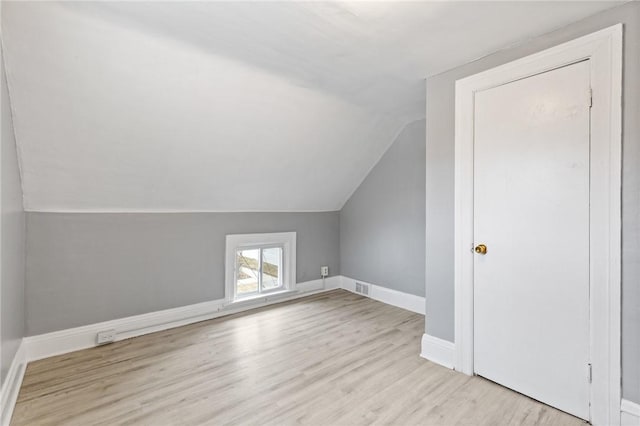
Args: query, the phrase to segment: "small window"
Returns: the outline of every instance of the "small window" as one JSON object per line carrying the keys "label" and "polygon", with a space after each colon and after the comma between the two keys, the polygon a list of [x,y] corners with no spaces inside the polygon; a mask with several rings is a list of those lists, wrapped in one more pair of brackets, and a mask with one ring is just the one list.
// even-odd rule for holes
{"label": "small window", "polygon": [[226,253],[226,297],[229,302],[251,299],[281,292],[293,290],[295,286],[295,245],[296,235],[294,231],[285,233],[228,235]]}
{"label": "small window", "polygon": [[283,285],[282,274],[282,268],[283,246],[275,246],[273,247],[248,247],[237,249],[236,252],[235,277],[236,293],[238,297],[253,295],[275,291],[282,289]]}

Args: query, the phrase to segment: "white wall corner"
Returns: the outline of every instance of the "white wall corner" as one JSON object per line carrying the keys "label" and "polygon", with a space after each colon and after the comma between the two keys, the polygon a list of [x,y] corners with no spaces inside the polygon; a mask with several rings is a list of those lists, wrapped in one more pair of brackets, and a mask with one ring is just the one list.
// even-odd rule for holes
{"label": "white wall corner", "polygon": [[333,290],[342,288],[342,276],[338,275],[339,276],[333,276],[325,278],[325,289],[328,290]]}
{"label": "white wall corner", "polygon": [[356,293],[355,292],[355,288],[356,280],[349,278],[345,276],[341,276],[341,288],[348,291]]}
{"label": "white wall corner", "polygon": [[0,401],[1,401],[0,410],[1,415],[0,424],[3,426],[9,426],[13,412],[24,376],[27,362],[26,353],[26,348],[24,340],[21,340],[19,347],[13,359],[2,387]]}
{"label": "white wall corner", "polygon": [[640,426],[640,404],[633,402],[628,400],[622,399],[621,404],[621,426]]}
{"label": "white wall corner", "polygon": [[355,293],[356,286],[356,282],[369,286],[369,292],[368,297],[375,300],[420,314],[425,315],[426,302],[424,297],[402,292],[378,285],[369,283],[361,280],[357,280],[343,276],[342,281],[342,288]]}
{"label": "white wall corner", "polygon": [[426,334],[424,334],[422,338],[421,353],[421,357],[450,369],[454,369],[454,351],[455,347],[454,343]]}
{"label": "white wall corner", "polygon": [[332,276],[324,279],[324,282],[322,279],[314,280],[296,284],[296,288],[299,293],[303,293],[319,291],[326,291],[341,288],[341,276]]}

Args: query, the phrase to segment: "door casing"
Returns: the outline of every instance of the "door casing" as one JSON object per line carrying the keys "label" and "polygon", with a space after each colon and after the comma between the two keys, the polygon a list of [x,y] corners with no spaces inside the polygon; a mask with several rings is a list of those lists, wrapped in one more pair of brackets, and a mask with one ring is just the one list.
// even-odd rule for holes
{"label": "door casing", "polygon": [[620,425],[621,384],[621,180],[622,130],[622,23],[613,26],[526,57],[456,81],[455,104],[455,242],[454,250],[455,286],[455,333],[454,366],[456,370],[469,375],[474,375],[473,350],[473,308],[473,260],[474,232],[473,228],[474,188],[473,154],[474,148],[474,93],[588,59],[591,65],[591,85],[593,104],[591,112],[590,217],[590,313],[592,381],[590,395],[592,424]]}

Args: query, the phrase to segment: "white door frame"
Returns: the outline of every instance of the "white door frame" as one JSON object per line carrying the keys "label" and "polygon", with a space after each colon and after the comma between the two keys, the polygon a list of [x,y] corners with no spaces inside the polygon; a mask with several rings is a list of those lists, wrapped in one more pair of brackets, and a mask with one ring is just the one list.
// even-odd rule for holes
{"label": "white door frame", "polygon": [[620,425],[621,385],[620,346],[621,342],[621,197],[622,65],[622,23],[529,56],[457,81],[455,99],[455,369],[469,375],[474,373],[473,257],[474,235],[473,225],[474,151],[474,93],[584,60],[590,60],[593,106],[591,111],[590,218],[590,342],[590,356],[592,367],[591,406],[591,420],[593,424]]}

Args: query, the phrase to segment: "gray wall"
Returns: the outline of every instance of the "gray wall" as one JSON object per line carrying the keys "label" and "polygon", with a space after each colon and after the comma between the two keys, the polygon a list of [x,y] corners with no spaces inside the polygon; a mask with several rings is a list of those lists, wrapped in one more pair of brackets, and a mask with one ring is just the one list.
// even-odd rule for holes
{"label": "gray wall", "polygon": [[513,48],[499,52],[471,63],[427,79],[426,140],[427,169],[426,182],[427,221],[426,268],[426,329],[428,334],[450,341],[454,340],[454,272],[453,268],[454,226],[454,84],[457,79],[485,70],[617,23],[625,23],[624,71],[623,178],[623,245],[622,249],[623,277],[623,342],[622,346],[623,366],[623,397],[640,403],[640,168],[640,3],[630,3],[591,17]]}
{"label": "gray wall", "polygon": [[359,280],[424,297],[425,258],[424,254],[425,236],[425,121],[421,119],[406,126],[388,150],[347,202],[340,213],[341,274]]}
{"label": "gray wall", "polygon": [[25,335],[24,318],[25,234],[25,218],[23,209],[22,192],[16,150],[8,92],[4,70],[4,66],[2,62],[1,79],[1,121],[2,126],[0,154],[1,160],[1,212],[0,221],[1,249],[1,271],[0,284],[1,314],[0,347],[1,381],[4,382],[9,367],[13,359],[21,339]]}
{"label": "gray wall", "polygon": [[27,213],[27,336],[216,299],[224,298],[225,234],[292,231],[297,231],[297,282],[320,279],[320,266],[329,266],[331,275],[339,275],[339,212],[317,213],[138,213],[134,214],[72,213]]}

